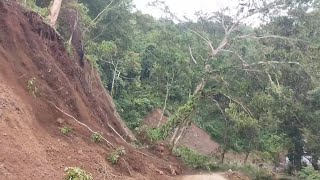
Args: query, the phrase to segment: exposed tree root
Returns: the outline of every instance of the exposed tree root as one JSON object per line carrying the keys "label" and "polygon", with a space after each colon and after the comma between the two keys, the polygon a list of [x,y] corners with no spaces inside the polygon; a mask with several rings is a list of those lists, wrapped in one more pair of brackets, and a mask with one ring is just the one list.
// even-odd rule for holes
{"label": "exposed tree root", "polygon": [[[92,133],[98,133],[94,131],[90,128],[90,127],[85,124],[81,122],[71,115],[67,113],[58,107],[53,103],[49,103],[51,104],[58,110],[65,115],[71,118],[76,122],[81,125],[85,127]],[[114,145],[105,138],[102,136],[100,137],[107,143],[109,147],[114,149],[115,148]]]}

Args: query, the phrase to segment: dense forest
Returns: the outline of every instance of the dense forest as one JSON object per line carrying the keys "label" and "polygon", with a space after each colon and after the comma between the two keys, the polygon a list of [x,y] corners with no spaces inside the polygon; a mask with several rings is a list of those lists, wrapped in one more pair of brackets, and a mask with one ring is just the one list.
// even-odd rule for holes
{"label": "dense forest", "polygon": [[[84,54],[84,59],[98,69],[105,87],[111,94],[123,119],[132,130],[139,131],[143,118],[155,108],[163,108],[165,115],[171,117],[166,124],[147,131],[152,140],[161,140],[174,133],[176,137],[192,122],[196,123],[221,144],[221,161],[223,162],[224,154],[230,150],[247,154],[245,161],[252,152],[259,152],[261,156],[278,165],[281,153],[286,152],[290,162],[290,172],[303,169],[302,156],[309,157],[314,169],[319,171],[320,145],[320,110],[320,88],[319,84],[320,52],[320,5],[318,0],[247,0],[240,1],[236,9],[222,9],[218,12],[207,13],[199,12],[195,14],[196,20],[178,18],[167,6],[159,1],[149,4],[165,11],[166,16],[160,19],[156,19],[135,9],[131,0],[64,0],[62,6],[56,29],[65,39],[66,47],[72,46],[79,52]],[[36,10],[44,17],[48,16],[50,0],[27,0],[27,6]],[[73,36],[77,36],[82,42],[71,43]]]}

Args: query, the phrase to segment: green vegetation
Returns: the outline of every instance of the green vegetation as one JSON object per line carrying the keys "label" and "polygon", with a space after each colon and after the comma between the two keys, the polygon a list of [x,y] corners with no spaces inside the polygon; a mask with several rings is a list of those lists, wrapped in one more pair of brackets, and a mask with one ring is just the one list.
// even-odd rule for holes
{"label": "green vegetation", "polygon": [[98,132],[96,132],[91,135],[91,140],[96,143],[100,143],[101,142],[103,137],[102,138],[102,133]]}
{"label": "green vegetation", "polygon": [[[182,161],[188,165],[189,166],[196,169],[215,170],[216,170],[215,168],[219,165],[217,164],[213,164],[210,159],[209,157],[199,154],[196,152],[188,148],[184,147],[178,147],[180,148],[175,148],[173,151],[174,154],[180,157],[181,157]],[[216,165],[216,167],[213,166]]]}
{"label": "green vegetation", "polygon": [[315,170],[314,169],[309,167],[306,167],[302,169],[299,173],[299,178],[305,180],[316,180],[320,179],[320,172]]}
{"label": "green vegetation", "polygon": [[64,126],[60,128],[60,132],[64,134],[65,135],[67,135],[72,132],[72,128],[71,128],[67,126]]}
{"label": "green vegetation", "polygon": [[34,78],[29,79],[27,83],[27,88],[29,93],[35,97],[37,97],[41,94],[38,93],[40,93],[36,85],[36,78],[32,77]]}
{"label": "green vegetation", "polygon": [[73,47],[74,48],[72,44],[68,42],[66,42],[64,43],[66,50],[66,51],[70,57],[74,57],[73,51]]}
{"label": "green vegetation", "polygon": [[159,140],[163,139],[164,136],[162,131],[160,130],[162,129],[156,128],[147,128],[146,131],[147,138],[153,143],[157,142]]}
{"label": "green vegetation", "polygon": [[242,172],[248,176],[252,179],[257,180],[265,180],[272,179],[272,175],[266,171],[266,170],[251,166],[252,165],[245,165],[234,163],[220,163],[220,161],[215,159],[214,158],[202,155],[188,148],[184,147],[174,148],[174,154],[175,154],[180,157],[185,164],[195,169],[200,169],[210,171],[217,171],[215,172],[227,171],[231,169],[233,171],[238,171]]}
{"label": "green vegetation", "polygon": [[65,167],[66,176],[65,174],[65,179],[68,180],[93,180],[92,175],[89,173],[88,173],[84,170],[78,167],[67,167],[66,169]]}
{"label": "green vegetation", "polygon": [[24,2],[24,6],[25,4],[26,8],[31,9],[39,14],[43,17],[47,17],[49,15],[49,11],[48,7],[43,7],[37,6],[36,1],[37,0],[25,0]]}
{"label": "green vegetation", "polygon": [[124,147],[120,147],[118,148],[108,156],[107,160],[112,164],[117,164],[119,160],[119,158],[125,154],[125,152]]}

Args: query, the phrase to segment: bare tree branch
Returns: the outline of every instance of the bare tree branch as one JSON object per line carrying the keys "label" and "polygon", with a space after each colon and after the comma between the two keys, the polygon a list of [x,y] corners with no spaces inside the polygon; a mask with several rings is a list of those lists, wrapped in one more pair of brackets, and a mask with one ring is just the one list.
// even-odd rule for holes
{"label": "bare tree branch", "polygon": [[108,9],[113,2],[113,0],[111,0],[109,4],[94,18],[91,22],[89,26],[83,31],[83,35],[84,34],[88,31],[90,30],[88,29],[92,27],[90,26],[94,26],[92,25],[95,24],[100,16]]}
{"label": "bare tree branch", "polygon": [[[67,113],[58,107],[53,103],[50,102],[50,104],[51,104],[58,110],[65,115],[73,119],[74,121],[88,129],[91,133],[98,133],[94,131],[89,127],[89,126],[81,122],[71,115]],[[107,139],[102,136],[100,137],[107,143],[110,148],[114,148],[113,144],[107,140]]]}
{"label": "bare tree branch", "polygon": [[173,73],[170,85],[169,82],[167,82],[166,93],[166,95],[163,110],[162,108],[162,112],[159,120],[158,123],[157,127],[159,127],[161,123],[161,121],[163,117],[164,113],[166,109],[167,104],[167,100],[169,95],[170,86],[172,83],[174,79],[174,73]]}
{"label": "bare tree branch", "polygon": [[192,59],[195,64],[197,64],[197,62],[193,56],[192,50],[189,44],[188,48],[189,46],[189,52]]}
{"label": "bare tree branch", "polygon": [[62,1],[63,0],[54,0],[53,4],[50,10],[50,14],[49,16],[50,22],[50,26],[54,28],[55,30],[56,26],[56,22],[58,18],[60,12]]}
{"label": "bare tree branch", "polygon": [[262,36],[248,35],[241,35],[243,36],[239,36],[234,39],[269,39],[267,38],[276,39],[280,39],[290,41],[298,41],[302,42],[307,43],[309,44],[310,42],[300,39],[289,38],[284,36],[274,35],[266,35]]}

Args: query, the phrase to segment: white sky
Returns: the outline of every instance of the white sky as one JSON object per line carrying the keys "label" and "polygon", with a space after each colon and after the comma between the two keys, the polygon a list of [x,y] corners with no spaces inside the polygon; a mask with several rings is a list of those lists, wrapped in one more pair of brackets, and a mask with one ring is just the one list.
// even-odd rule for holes
{"label": "white sky", "polygon": [[[223,7],[228,6],[232,4],[234,4],[240,0],[162,0],[164,1],[166,5],[168,5],[171,11],[181,17],[185,15],[190,18],[192,18],[193,14],[197,11],[209,12],[213,12],[217,11]],[[137,9],[141,10],[144,13],[150,14],[157,18],[161,16],[162,13],[158,10],[147,5],[148,2],[152,2],[154,0],[133,0],[134,4],[136,5]]]}
{"label": "white sky", "polygon": [[[224,13],[234,16],[238,9],[239,2],[244,0],[160,0],[164,1],[167,6],[169,6],[170,11],[179,17],[179,19],[183,19],[183,15],[190,19],[196,19],[194,15],[195,12],[200,11],[209,13],[216,12],[225,8],[229,8],[229,11]],[[142,11],[142,13],[149,14],[157,18],[164,16],[164,13],[158,8],[148,6],[148,2],[152,2],[155,0],[133,0],[133,2],[136,6],[137,9]],[[258,14],[247,19],[245,22],[247,25],[255,27],[259,26],[262,23],[260,19],[259,21]],[[233,17],[236,18],[238,17]]]}

